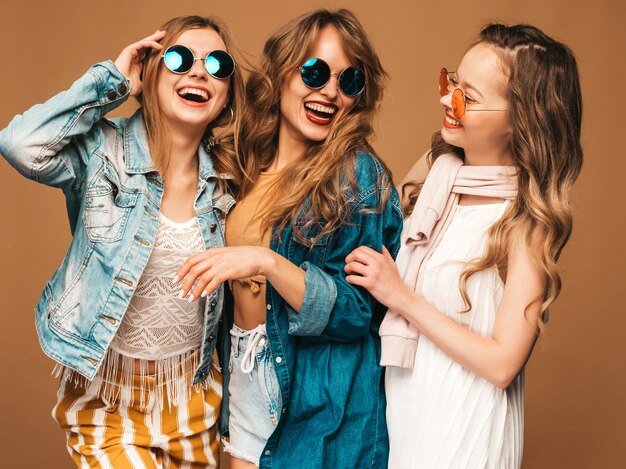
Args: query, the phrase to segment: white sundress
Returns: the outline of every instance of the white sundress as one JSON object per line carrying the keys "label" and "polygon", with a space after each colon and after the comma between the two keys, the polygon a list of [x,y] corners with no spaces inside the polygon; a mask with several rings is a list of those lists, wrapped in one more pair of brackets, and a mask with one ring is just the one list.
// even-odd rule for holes
{"label": "white sundress", "polygon": [[[414,369],[386,367],[387,416],[390,444],[389,469],[467,469],[480,468],[507,469],[520,467],[523,443],[523,371],[505,391],[479,377],[451,359],[422,334],[418,340]],[[458,313],[465,309],[459,288],[459,280],[467,262],[481,257],[485,253],[488,230],[503,214],[508,202],[497,204],[456,207],[449,226],[425,267],[422,296],[442,312],[482,336],[491,336],[504,286],[495,267],[475,274],[469,280],[467,289],[473,308],[469,313]]]}

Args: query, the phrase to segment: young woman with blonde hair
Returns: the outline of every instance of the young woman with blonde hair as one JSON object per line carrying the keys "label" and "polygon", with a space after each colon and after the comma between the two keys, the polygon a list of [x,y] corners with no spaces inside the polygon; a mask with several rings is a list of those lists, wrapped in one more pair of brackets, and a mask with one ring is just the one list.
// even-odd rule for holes
{"label": "young woman with blonde hair", "polygon": [[533,26],[491,24],[482,29],[479,41],[466,53],[454,75],[443,69],[440,76],[441,101],[445,114],[442,130],[434,135],[430,155],[431,169],[424,183],[413,183],[402,239],[403,243],[396,265],[387,252],[381,254],[362,246],[346,257],[347,282],[365,288],[390,309],[380,329],[382,340],[382,364],[386,366],[387,417],[390,441],[390,468],[520,468],[523,439],[523,369],[547,315],[547,309],[560,293],[561,281],[556,263],[573,229],[569,194],[583,162],[580,135],[582,106],[577,64],[571,51]]}
{"label": "young woman with blonde hair", "polygon": [[382,97],[385,74],[362,25],[351,12],[319,10],[296,18],[276,32],[266,43],[259,72],[252,74],[248,82],[238,150],[242,174],[239,202],[227,220],[227,248],[213,249],[191,258],[180,271],[185,295],[190,288],[195,299],[208,294],[229,279],[234,299],[234,315],[225,319],[225,343],[222,350],[225,378],[224,425],[229,437],[226,449],[233,457],[233,467],[313,468],[330,467],[380,468],[386,465],[388,449],[378,326],[384,314],[380,304],[364,290],[345,282],[344,259],[357,245],[397,252],[403,214],[388,171],[367,142],[372,133],[372,120]]}
{"label": "young woman with blonde hair", "polygon": [[[53,415],[67,434],[68,451],[77,467],[125,468],[188,467],[217,467],[219,436],[216,429],[221,397],[221,376],[211,365],[223,300],[223,289],[218,289],[207,299],[194,304],[178,296],[180,288],[172,280],[175,272],[191,254],[224,244],[223,229],[225,215],[233,203],[229,179],[236,177],[232,132],[234,116],[243,96],[243,84],[232,55],[232,41],[223,24],[211,18],[188,16],[169,20],[159,31],[125,48],[116,60],[96,64],[68,90],[18,116],[0,134],[0,152],[22,175],[64,191],[73,238],[66,258],[46,286],[37,307],[37,327],[43,351],[58,362],[57,373],[62,376]],[[106,119],[105,115],[132,96],[138,99],[142,107],[129,118]]]}

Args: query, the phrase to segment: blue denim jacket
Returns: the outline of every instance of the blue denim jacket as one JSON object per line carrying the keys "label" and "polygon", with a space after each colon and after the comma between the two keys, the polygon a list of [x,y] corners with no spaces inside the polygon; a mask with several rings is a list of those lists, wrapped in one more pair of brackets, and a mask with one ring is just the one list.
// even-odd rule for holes
{"label": "blue denim jacket", "polygon": [[[359,191],[347,194],[351,201],[349,220],[337,233],[319,238],[311,249],[301,244],[288,226],[278,240],[273,235],[270,248],[305,270],[305,294],[302,308],[297,314],[268,283],[266,293],[267,320],[266,327],[283,401],[283,413],[275,431],[268,441],[260,461],[260,468],[336,469],[351,468],[382,468],[387,466],[388,440],[385,416],[385,401],[378,329],[386,308],[376,302],[368,292],[346,282],[344,270],[346,256],[358,246],[365,245],[381,252],[383,244],[395,256],[399,249],[402,224],[402,209],[395,189],[384,208],[380,209],[380,189],[377,178],[384,170],[379,160],[370,154],[358,153],[354,169]],[[227,307],[223,323],[220,350],[223,363],[228,363],[230,349],[228,332],[232,324],[232,315]],[[222,433],[228,431],[228,393],[224,392],[222,408]],[[224,388],[229,384],[228,367],[223,366]],[[311,231],[306,237],[315,238],[316,233]]]}
{"label": "blue denim jacket", "polygon": [[[0,152],[12,166],[28,178],[64,191],[73,239],[64,260],[45,287],[36,309],[36,324],[41,346],[46,354],[58,362],[75,370],[90,379],[94,377],[125,312],[150,255],[157,231],[163,183],[151,159],[141,109],[130,118],[104,119],[104,115],[124,102],[129,96],[128,83],[111,61],[94,65],[66,91],[14,118],[7,128],[0,132]],[[227,177],[215,172],[209,155],[202,145],[199,149],[199,180],[195,200],[195,209],[206,248],[224,246],[223,225],[226,213],[234,202],[231,196],[218,191],[217,178]],[[202,362],[194,377],[195,382],[204,380],[209,372],[223,300],[223,289],[219,288],[206,302],[204,338],[201,351]]]}

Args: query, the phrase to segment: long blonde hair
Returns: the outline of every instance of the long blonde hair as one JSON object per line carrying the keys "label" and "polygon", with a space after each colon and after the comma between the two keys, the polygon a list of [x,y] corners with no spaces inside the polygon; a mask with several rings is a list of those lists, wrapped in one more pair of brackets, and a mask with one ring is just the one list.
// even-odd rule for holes
{"label": "long blonde hair", "polygon": [[[145,58],[142,73],[142,92],[137,98],[144,109],[143,116],[147,131],[151,156],[159,172],[163,174],[168,165],[172,143],[168,124],[161,111],[158,100],[157,91],[158,79],[163,70],[161,66],[161,52],[151,50]],[[230,78],[229,94],[227,104],[232,110],[232,115],[228,108],[207,126],[202,144],[207,145],[209,141],[219,141],[219,145],[211,145],[211,151],[213,158],[213,165],[218,173],[225,173],[235,177],[238,173],[234,149],[233,132],[239,112],[239,107],[243,101],[243,79],[239,67],[235,67],[235,71]],[[167,21],[160,29],[166,31],[166,36],[159,42],[164,46],[163,50],[175,43],[181,34],[188,30],[193,29],[209,28],[214,30],[223,40],[229,53],[237,60],[238,53],[231,37],[225,26],[217,18],[194,16],[182,16]]]}
{"label": "long blonde hair", "polygon": [[[302,234],[309,226],[322,226],[318,237],[332,232],[345,222],[348,203],[345,196],[345,180],[354,187],[354,159],[358,150],[373,151],[367,139],[373,134],[372,121],[382,99],[386,74],[363,27],[353,13],[344,9],[333,11],[322,9],[295,18],[268,39],[264,47],[260,71],[251,73],[246,86],[246,104],[243,110],[237,150],[242,174],[239,197],[245,196],[256,182],[260,172],[269,167],[277,152],[280,117],[280,92],[283,82],[308,59],[321,30],[331,25],[340,35],[343,47],[352,65],[363,70],[367,81],[364,91],[357,97],[352,109],[331,127],[329,135],[324,141],[311,143],[303,156],[283,170],[263,205],[267,207],[262,216],[264,230],[275,228],[278,235],[290,222],[297,238],[306,245],[312,245],[312,241]],[[384,170],[380,184],[384,203],[391,189],[391,179]],[[296,223],[296,217],[305,223]]]}
{"label": "long blonde hair", "polygon": [[[492,46],[498,53],[508,77],[508,97],[512,130],[511,150],[518,170],[518,194],[499,221],[489,229],[486,255],[470,265],[461,276],[461,292],[468,312],[472,307],[466,290],[469,278],[476,273],[495,266],[505,271],[507,257],[514,239],[520,233],[525,233],[527,243],[537,246],[537,235],[541,236],[540,249],[535,260],[548,279],[542,306],[544,313],[561,291],[561,281],[557,261],[572,232],[572,209],[569,198],[571,189],[581,170],[583,154],[580,138],[582,114],[582,101],[577,63],[571,50],[565,45],[551,38],[534,26],[489,24],[481,30],[478,42]],[[463,149],[445,143],[438,131],[433,137],[430,157],[432,161],[444,153],[453,153],[464,159]],[[414,205],[420,186],[416,184],[410,199]]]}

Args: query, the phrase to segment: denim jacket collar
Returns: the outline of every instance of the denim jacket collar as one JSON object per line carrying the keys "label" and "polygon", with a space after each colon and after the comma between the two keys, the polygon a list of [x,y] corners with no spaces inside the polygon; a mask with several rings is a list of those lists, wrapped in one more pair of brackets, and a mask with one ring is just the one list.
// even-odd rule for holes
{"label": "denim jacket collar", "polygon": [[[142,109],[140,108],[129,118],[125,128],[125,149],[126,172],[130,174],[139,174],[152,172],[156,172],[157,169],[150,155],[146,126],[144,122]],[[198,148],[199,170],[199,175],[200,179],[207,180],[211,177],[230,180],[231,176],[224,173],[217,173],[213,166],[212,159],[203,142]]]}
{"label": "denim jacket collar", "polygon": [[126,172],[130,174],[138,174],[158,171],[150,155],[147,133],[143,117],[142,109],[138,109],[127,121],[124,132],[124,153],[126,165]]}

